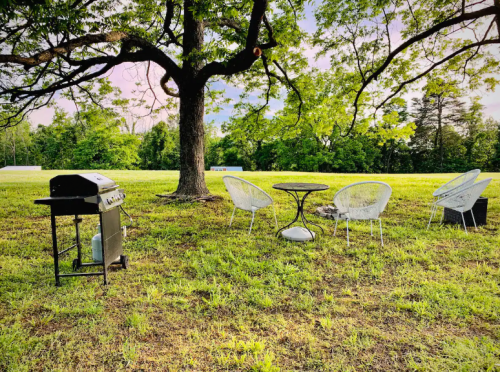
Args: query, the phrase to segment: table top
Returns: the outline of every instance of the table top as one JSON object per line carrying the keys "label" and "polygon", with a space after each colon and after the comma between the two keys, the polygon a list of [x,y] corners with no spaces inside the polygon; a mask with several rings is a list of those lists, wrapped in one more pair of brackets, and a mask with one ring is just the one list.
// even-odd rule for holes
{"label": "table top", "polygon": [[276,189],[286,191],[304,192],[311,191],[321,191],[329,189],[328,185],[312,183],[281,183],[273,185],[273,188]]}

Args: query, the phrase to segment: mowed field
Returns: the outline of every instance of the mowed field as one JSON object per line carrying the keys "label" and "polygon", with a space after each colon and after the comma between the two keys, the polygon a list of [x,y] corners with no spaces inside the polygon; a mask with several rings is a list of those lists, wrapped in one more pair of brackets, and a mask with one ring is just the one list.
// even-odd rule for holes
{"label": "mowed field", "polygon": [[[439,216],[427,232],[433,190],[455,175],[374,175],[259,172],[234,173],[260,186],[274,198],[280,227],[294,218],[296,209],[291,196],[271,188],[275,182],[312,182],[329,184],[330,190],[311,194],[306,205],[308,218],[326,228],[313,243],[293,243],[276,238],[272,209],[258,210],[252,234],[248,235],[251,214],[238,211],[232,229],[227,230],[233,206],[222,182],[223,173],[206,172],[207,184],[212,193],[223,196],[223,200],[205,203],[168,203],[154,194],[175,191],[179,172],[149,171],[101,171],[126,189],[126,209],[135,220],[123,245],[131,264],[130,270],[111,269],[109,286],[103,286],[101,277],[63,278],[60,289],[54,286],[49,207],[35,205],[32,200],[49,195],[49,180],[57,174],[76,172],[0,172],[0,371],[422,371],[500,371],[500,174],[482,174],[478,179],[495,178],[483,195],[489,198],[488,225],[466,235],[461,226],[449,225],[439,226]],[[339,223],[338,237],[332,237],[334,223],[311,215],[318,206],[332,203],[333,194],[348,183],[377,179],[389,183],[394,190],[383,218],[385,247],[381,247],[377,230],[371,238],[369,222],[351,222],[351,247],[346,246],[345,223]],[[91,260],[90,241],[96,230],[97,216],[84,216],[82,235],[86,260]],[[73,244],[73,225],[70,217],[60,218],[60,249]],[[63,257],[62,272],[70,272],[74,251]]]}

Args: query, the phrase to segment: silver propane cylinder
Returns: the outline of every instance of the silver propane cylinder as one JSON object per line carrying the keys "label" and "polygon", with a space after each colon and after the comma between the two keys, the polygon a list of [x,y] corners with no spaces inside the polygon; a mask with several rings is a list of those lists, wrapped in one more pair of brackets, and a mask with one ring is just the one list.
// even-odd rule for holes
{"label": "silver propane cylinder", "polygon": [[97,234],[93,237],[91,242],[92,246],[92,253],[93,261],[96,262],[101,262],[103,261],[102,254],[102,245],[101,230],[101,226],[99,223],[97,226],[98,234]]}

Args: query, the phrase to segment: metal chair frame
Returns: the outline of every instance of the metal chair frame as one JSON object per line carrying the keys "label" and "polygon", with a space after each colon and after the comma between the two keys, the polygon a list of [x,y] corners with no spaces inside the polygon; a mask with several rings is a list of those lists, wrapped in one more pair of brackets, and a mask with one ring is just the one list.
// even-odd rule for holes
{"label": "metal chair frame", "polygon": [[[231,228],[235,213],[237,209],[247,211],[252,213],[252,217],[250,226],[249,231],[249,236],[251,233],[255,216],[255,212],[260,209],[264,208],[270,205],[272,206],[276,227],[278,229],[277,219],[273,200],[271,196],[263,190],[257,186],[241,178],[235,176],[227,175],[223,177],[223,180],[234,204],[235,204],[231,218],[229,228]],[[236,200],[237,198],[236,194],[232,190],[233,185],[225,181],[231,179],[236,180],[240,183],[245,185],[256,190],[267,198],[269,202],[263,206],[259,206],[255,205],[255,200],[249,192],[246,192],[245,195],[250,203],[250,207],[246,208],[238,207],[237,204],[241,204]],[[241,189],[238,191],[242,191]]]}
{"label": "metal chair frame", "polygon": [[[477,226],[472,208],[481,195],[482,192],[488,185],[491,182],[492,178],[488,178],[478,182],[461,189],[440,199],[435,203],[436,209],[440,206],[443,207],[443,211],[440,223],[442,223],[444,215],[444,209],[447,208],[454,210],[461,213],[464,229],[467,235],[468,233],[464,216],[464,212],[470,211],[471,213],[475,229],[477,232]],[[462,206],[458,205],[454,207],[451,205],[446,205],[448,201],[457,200],[457,199],[462,201]],[[471,193],[472,189],[479,189],[475,193]],[[430,225],[430,220],[427,228],[428,229]]]}
{"label": "metal chair frame", "polygon": [[[467,187],[471,185],[475,182],[481,171],[479,169],[475,169],[462,174],[446,183],[438,188],[433,194],[434,199],[431,208],[431,216],[427,225],[427,229],[429,229],[431,223],[436,214],[437,210],[437,204],[440,200],[449,195],[454,194]],[[449,188],[447,187],[450,185],[461,178],[465,178],[463,182],[453,187]],[[444,215],[444,209],[441,218],[441,224],[443,219]]]}
{"label": "metal chair frame", "polygon": [[[376,181],[365,181],[351,184],[339,190],[335,195],[333,199],[334,204],[339,208],[339,212],[335,218],[336,222],[335,223],[334,236],[336,236],[337,227],[339,219],[346,221],[347,237],[347,245],[350,246],[349,233],[349,221],[358,220],[369,220],[371,228],[371,236],[373,236],[373,221],[378,219],[379,223],[381,243],[384,247],[382,223],[380,215],[384,210],[392,193],[392,188],[387,183]],[[346,210],[340,210],[339,205],[342,203],[336,203],[340,196],[352,187],[357,187],[369,184],[371,185],[376,184],[386,187],[385,195],[381,195],[380,199],[370,205],[359,208],[347,206]],[[365,218],[361,217],[351,218],[351,210],[353,211],[361,209],[367,209],[372,208],[371,212],[376,211],[372,214],[376,215],[376,218]],[[379,205],[378,209],[375,208]]]}

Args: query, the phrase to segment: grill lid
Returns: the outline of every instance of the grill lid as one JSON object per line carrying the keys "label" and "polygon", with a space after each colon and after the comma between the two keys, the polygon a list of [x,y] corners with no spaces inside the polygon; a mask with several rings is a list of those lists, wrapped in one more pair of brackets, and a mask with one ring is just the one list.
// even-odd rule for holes
{"label": "grill lid", "polygon": [[50,180],[50,197],[91,196],[101,194],[118,188],[118,185],[112,180],[98,173],[87,173],[83,174],[61,175],[55,177]]}

